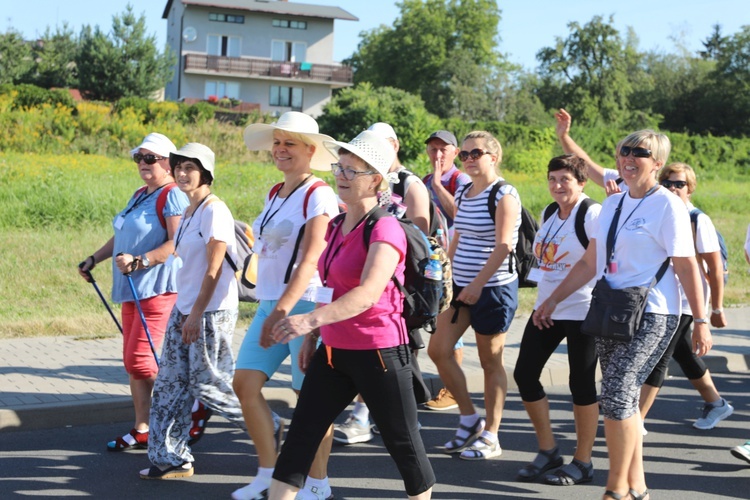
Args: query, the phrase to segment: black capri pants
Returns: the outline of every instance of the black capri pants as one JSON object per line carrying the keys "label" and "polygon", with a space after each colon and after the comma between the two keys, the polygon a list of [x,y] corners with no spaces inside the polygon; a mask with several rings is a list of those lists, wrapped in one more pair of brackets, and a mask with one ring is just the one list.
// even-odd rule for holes
{"label": "black capri pants", "polygon": [[703,360],[694,353],[692,347],[692,328],[693,316],[682,314],[677,329],[666,351],[657,364],[645,383],[654,387],[661,388],[665,380],[667,374],[669,362],[672,357],[677,361],[686,377],[690,380],[700,379],[705,375],[707,368]]}
{"label": "black capri pants", "polygon": [[418,430],[417,407],[413,389],[411,361],[412,355],[407,345],[375,350],[347,350],[331,348],[321,345],[315,353],[306,374],[291,424],[273,473],[273,478],[299,488],[303,487],[318,447],[329,426],[357,395],[361,394],[370,411],[370,415],[379,429],[386,448],[398,467],[408,495],[419,495],[435,485],[435,477]]}
{"label": "black capri pants", "polygon": [[562,340],[567,338],[567,347],[569,367],[569,385],[574,405],[584,406],[597,403],[597,394],[595,376],[597,357],[594,337],[581,333],[582,321],[566,320],[555,320],[552,327],[541,330],[534,325],[530,316],[525,328],[514,373],[514,377],[523,401],[532,403],[547,396],[540,382],[540,376],[545,365]]}

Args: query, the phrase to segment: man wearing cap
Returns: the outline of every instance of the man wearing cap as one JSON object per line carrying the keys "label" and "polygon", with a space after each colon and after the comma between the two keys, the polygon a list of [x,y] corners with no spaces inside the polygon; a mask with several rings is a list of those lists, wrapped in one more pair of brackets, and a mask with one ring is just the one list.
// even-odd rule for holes
{"label": "man wearing cap", "polygon": [[[454,196],[458,188],[472,181],[470,177],[455,166],[454,162],[459,150],[455,135],[447,130],[439,130],[432,133],[425,142],[427,154],[434,172],[424,177],[423,181],[429,192],[432,199],[436,206],[444,215],[448,224],[449,238],[453,236],[453,220],[456,210]],[[457,408],[458,404],[448,389],[443,387],[433,399],[425,403],[425,408],[430,410],[441,411]],[[463,354],[463,341],[461,337],[454,347],[454,356],[459,365],[461,365]]]}
{"label": "man wearing cap", "polygon": [[[397,154],[400,148],[400,143],[392,126],[383,122],[378,122],[367,128],[389,141],[396,153],[396,157],[389,171],[390,175],[390,190],[392,194],[392,204],[388,209],[398,217],[405,217],[410,220],[426,234],[430,234],[429,203],[430,199],[428,191],[419,177],[406,169],[399,161]],[[397,177],[398,182],[393,178]]]}
{"label": "man wearing cap", "polygon": [[453,231],[453,220],[456,210],[454,196],[458,188],[472,181],[470,177],[455,166],[454,162],[459,150],[455,134],[445,130],[438,130],[430,135],[426,141],[426,151],[433,169],[433,173],[426,175],[423,180],[435,204],[442,212],[446,218],[451,235]]}

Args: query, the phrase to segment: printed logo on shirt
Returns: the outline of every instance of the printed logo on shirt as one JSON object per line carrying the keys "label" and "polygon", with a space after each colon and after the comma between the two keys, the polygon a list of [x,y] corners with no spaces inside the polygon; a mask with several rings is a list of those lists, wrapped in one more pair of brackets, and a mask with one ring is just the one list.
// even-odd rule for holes
{"label": "printed logo on shirt", "polygon": [[277,224],[272,219],[264,229],[262,236],[263,244],[261,253],[265,257],[276,253],[289,239],[293,232],[294,226],[290,220],[284,219]]}
{"label": "printed logo on shirt", "polygon": [[625,229],[629,231],[633,231],[639,229],[643,226],[644,226],[646,222],[645,218],[636,218],[627,223]]}

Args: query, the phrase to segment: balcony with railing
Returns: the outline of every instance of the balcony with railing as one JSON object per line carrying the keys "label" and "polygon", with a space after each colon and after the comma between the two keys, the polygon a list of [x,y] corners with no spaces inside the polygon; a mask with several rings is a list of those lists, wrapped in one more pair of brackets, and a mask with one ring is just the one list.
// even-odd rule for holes
{"label": "balcony with railing", "polygon": [[336,86],[347,86],[352,84],[353,80],[352,69],[344,65],[333,65],[303,62],[296,62],[274,61],[256,58],[216,56],[203,54],[185,54],[184,73],[205,74],[215,74],[240,77],[278,79],[308,80],[314,82],[332,84]]}

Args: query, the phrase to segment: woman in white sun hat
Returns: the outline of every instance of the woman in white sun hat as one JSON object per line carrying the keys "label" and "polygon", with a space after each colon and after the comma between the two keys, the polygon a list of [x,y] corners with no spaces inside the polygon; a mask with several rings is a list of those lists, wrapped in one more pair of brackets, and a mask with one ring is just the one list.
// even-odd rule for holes
{"label": "woman in white sun hat", "polygon": [[149,133],[130,154],[145,185],[137,189],[122,211],[115,215],[113,222],[113,237],[79,264],[78,271],[87,281],[95,265],[111,258],[113,275],[112,301],[122,304],[123,362],[127,373],[135,412],[135,421],[132,431],[107,443],[107,450],[116,452],[148,446],[151,395],[158,368],[127,280],[127,274],[131,276],[156,350],[160,350],[170,313],[177,298],[176,267],[165,262],[174,249],[173,240],[182,212],[188,204],[187,196],[175,187],[168,156],[177,149],[171,140],[159,133]]}
{"label": "woman in white sun hat", "polygon": [[[418,430],[417,407],[413,390],[411,358],[406,327],[402,316],[403,296],[390,277],[394,276],[403,283],[406,248],[406,237],[398,221],[378,207],[378,193],[388,188],[387,173],[396,153],[387,141],[371,131],[364,131],[349,143],[330,141],[325,146],[340,158],[332,167],[340,198],[347,204],[347,212],[330,223],[326,236],[328,245],[318,261],[323,287],[315,310],[280,320],[273,326],[273,339],[284,344],[304,337],[300,361],[306,374],[294,416],[275,468],[269,499],[293,499],[315,457],[317,447],[332,423],[358,393],[362,395],[381,434],[385,445],[400,471],[409,498],[430,499],[435,477]],[[365,225],[371,226],[369,245],[364,242]],[[319,337],[323,344],[315,349]]]}
{"label": "woman in white sun hat", "polygon": [[[333,139],[319,132],[317,122],[309,116],[298,112],[286,112],[274,124],[251,124],[244,132],[245,143],[250,150],[270,150],[277,169],[283,174],[283,182],[274,186],[265,198],[265,206],[252,225],[256,240],[253,251],[258,255],[258,272],[256,294],[260,304],[241,346],[237,359],[234,387],[241,402],[248,431],[257,450],[259,466],[254,480],[246,486],[235,491],[232,496],[237,500],[258,498],[269,488],[277,454],[277,447],[274,437],[282,432],[260,390],[291,354],[292,388],[299,393],[304,376],[297,360],[304,339],[300,338],[288,344],[275,344],[270,333],[274,324],[285,317],[310,312],[315,308],[316,293],[321,284],[317,268],[318,259],[326,245],[325,234],[330,219],[338,213],[337,199],[331,187],[313,175],[312,169],[328,171],[335,158],[323,145],[323,141]],[[314,463],[299,498],[327,498],[332,495],[327,474],[327,461],[331,445],[330,438],[321,443],[320,459]]]}
{"label": "woman in white sun hat", "polygon": [[170,163],[179,189],[187,195],[190,203],[180,221],[174,241],[175,252],[169,260],[178,259],[177,285],[179,290],[177,301],[169,319],[159,371],[155,384],[150,417],[150,441],[148,455],[152,466],[139,472],[142,479],[165,479],[193,476],[193,457],[188,443],[191,424],[191,407],[195,399],[200,399],[207,407],[244,428],[240,405],[232,388],[234,364],[231,344],[238,313],[238,291],[234,273],[227,260],[236,258],[236,242],[233,217],[226,204],[211,193],[210,187],[214,178],[214,152],[203,144],[189,143],[170,155]]}

